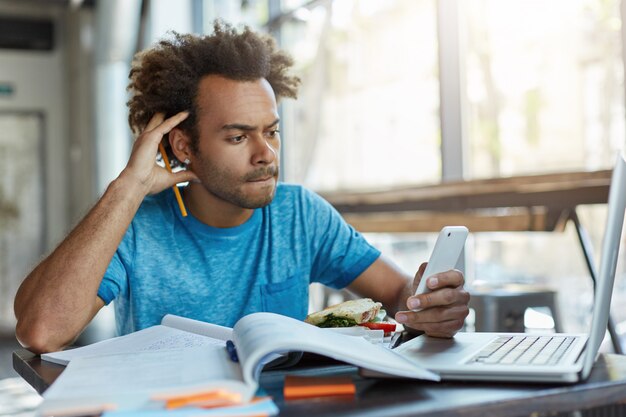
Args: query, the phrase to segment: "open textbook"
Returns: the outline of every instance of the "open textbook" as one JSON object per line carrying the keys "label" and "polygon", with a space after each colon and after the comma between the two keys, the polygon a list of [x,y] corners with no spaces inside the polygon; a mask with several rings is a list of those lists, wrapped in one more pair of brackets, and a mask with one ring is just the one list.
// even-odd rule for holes
{"label": "open textbook", "polygon": [[[191,319],[167,313],[163,318],[160,325],[156,325],[127,335],[116,337],[81,347],[49,353],[42,354],[41,358],[46,361],[62,365],[66,365],[73,359],[90,356],[97,356],[145,351],[212,346],[225,346],[226,341],[232,339],[232,328]],[[363,337],[373,343],[383,343],[383,330],[372,330],[359,326],[345,328],[328,328],[323,330]],[[297,355],[291,357],[285,357],[281,360],[276,360],[278,355],[267,359],[276,361],[271,363],[276,367],[283,367],[297,362]]]}
{"label": "open textbook", "polygon": [[44,416],[60,416],[92,414],[110,410],[140,410],[164,408],[166,400],[177,396],[219,391],[231,394],[242,404],[248,403],[257,390],[260,373],[268,357],[292,351],[301,351],[319,354],[363,368],[393,376],[432,380],[439,380],[438,376],[379,344],[373,344],[362,338],[327,331],[297,320],[272,313],[254,313],[240,319],[232,331],[232,339],[237,350],[238,362],[234,362],[225,346],[216,344],[201,346],[107,354],[96,356],[83,356],[72,358],[66,369],[44,394],[40,412]]}

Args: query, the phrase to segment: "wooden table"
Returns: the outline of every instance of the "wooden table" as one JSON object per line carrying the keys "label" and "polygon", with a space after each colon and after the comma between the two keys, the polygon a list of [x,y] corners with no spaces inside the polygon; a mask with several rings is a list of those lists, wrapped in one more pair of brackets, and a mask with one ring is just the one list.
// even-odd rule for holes
{"label": "wooden table", "polygon": [[443,226],[453,224],[465,224],[472,232],[487,231],[547,231],[562,230],[570,215],[579,205],[592,204],[605,204],[608,199],[608,193],[612,170],[604,170],[592,172],[575,172],[441,183],[427,186],[403,187],[377,191],[321,193],[323,197],[327,200],[360,232],[438,232]]}
{"label": "wooden table", "polygon": [[[626,356],[603,353],[599,358],[588,381],[573,385],[536,385],[525,383],[514,384],[496,383],[430,382],[403,380],[366,379],[359,377],[355,368],[335,363],[306,363],[290,371],[264,372],[261,379],[261,385],[274,399],[280,409],[280,416],[370,416],[374,417],[399,416],[427,416],[431,417],[446,416],[480,417],[489,416],[565,416],[572,412],[588,410],[595,416],[625,415],[626,408]],[[353,398],[333,398],[309,400],[283,401],[282,390],[284,377],[287,372],[310,375],[349,375],[354,379],[357,387],[357,395]],[[14,369],[41,394],[62,371],[64,367],[39,360],[37,356],[23,349],[13,353]]]}

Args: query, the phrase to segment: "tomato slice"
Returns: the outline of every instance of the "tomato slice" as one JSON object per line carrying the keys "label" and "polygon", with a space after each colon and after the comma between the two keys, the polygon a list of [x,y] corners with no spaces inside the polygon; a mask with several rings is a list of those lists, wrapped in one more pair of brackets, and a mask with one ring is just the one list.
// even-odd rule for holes
{"label": "tomato slice", "polygon": [[382,330],[386,333],[394,332],[396,329],[396,325],[395,323],[383,322],[363,322],[365,323],[361,323],[358,325],[366,327],[370,329],[377,330],[379,329]]}

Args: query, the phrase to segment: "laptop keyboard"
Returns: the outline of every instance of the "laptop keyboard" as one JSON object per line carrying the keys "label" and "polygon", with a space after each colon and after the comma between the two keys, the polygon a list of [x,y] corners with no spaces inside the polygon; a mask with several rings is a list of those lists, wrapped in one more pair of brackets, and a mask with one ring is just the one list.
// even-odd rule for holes
{"label": "laptop keyboard", "polygon": [[558,364],[568,350],[572,345],[576,337],[556,336],[550,336],[500,336],[480,351],[470,362],[476,362],[486,364],[529,365],[553,365]]}

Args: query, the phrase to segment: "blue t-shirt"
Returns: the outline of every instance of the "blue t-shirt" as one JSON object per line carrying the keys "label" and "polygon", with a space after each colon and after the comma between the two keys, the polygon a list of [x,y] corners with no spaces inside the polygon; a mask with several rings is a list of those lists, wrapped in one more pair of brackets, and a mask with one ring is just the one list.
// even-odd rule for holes
{"label": "blue t-shirt", "polygon": [[306,318],[308,303],[308,287],[311,282],[318,282],[333,288],[342,288],[348,285],[379,257],[380,252],[367,243],[363,237],[344,221],[331,205],[314,193],[299,186],[279,183],[274,200],[267,206],[256,210],[245,224],[231,228],[215,228],[202,223],[190,214],[183,219],[171,189],[145,199],[131,223],[104,276],[97,295],[108,304],[114,299],[118,334],[126,334],[160,323],[163,316],[169,313],[231,327],[244,315],[261,311],[278,313],[299,319]]}

